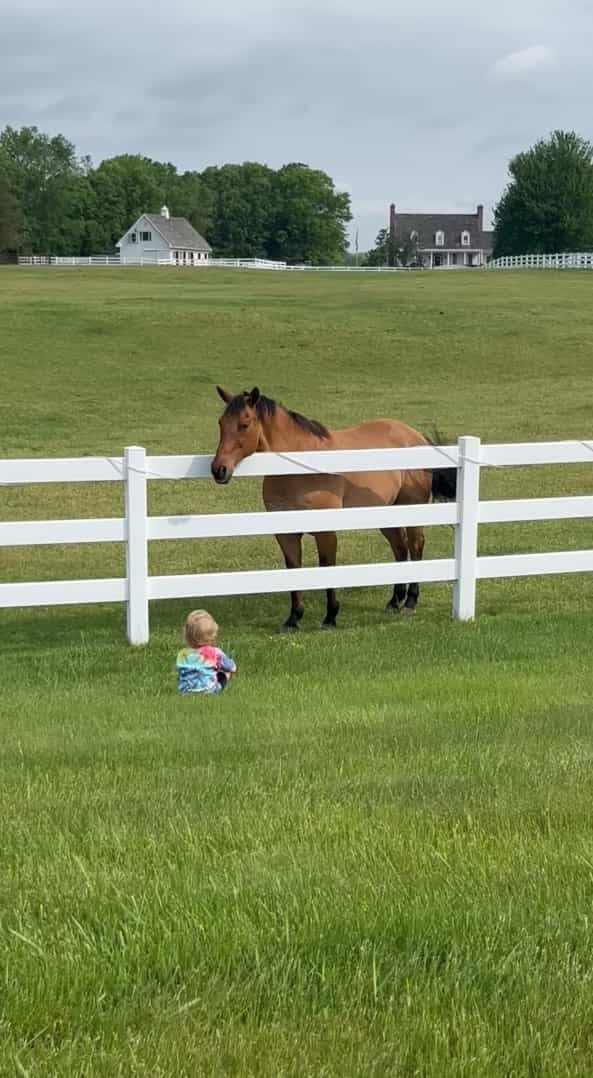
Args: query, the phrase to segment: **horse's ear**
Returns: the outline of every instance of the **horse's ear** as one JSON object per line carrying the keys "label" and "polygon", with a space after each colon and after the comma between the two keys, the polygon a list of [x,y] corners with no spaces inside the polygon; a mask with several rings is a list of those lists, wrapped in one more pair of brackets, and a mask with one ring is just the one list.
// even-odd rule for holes
{"label": "horse's ear", "polygon": [[249,401],[251,406],[255,407],[257,403],[260,398],[260,391],[258,387],[254,387],[251,391],[249,395]]}
{"label": "horse's ear", "polygon": [[223,401],[223,402],[227,404],[233,399],[233,395],[219,386],[216,387],[218,394]]}

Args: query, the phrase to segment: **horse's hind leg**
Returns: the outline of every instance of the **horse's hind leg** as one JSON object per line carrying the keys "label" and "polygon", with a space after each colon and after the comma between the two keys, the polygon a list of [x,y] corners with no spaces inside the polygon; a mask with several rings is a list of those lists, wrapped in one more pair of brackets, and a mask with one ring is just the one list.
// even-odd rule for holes
{"label": "horse's hind leg", "polygon": [[[393,552],[396,562],[408,561],[408,540],[405,528],[390,528],[388,529],[382,529],[382,533],[389,543]],[[405,584],[395,584],[392,597],[385,607],[387,613],[398,613],[404,605],[408,591],[408,586]]]}
{"label": "horse's hind leg", "polygon": [[[335,566],[337,557],[337,537],[335,533],[315,533],[314,538],[317,546],[319,566]],[[336,619],[340,608],[335,589],[326,589],[327,604],[325,617],[322,623],[322,629],[336,629]]]}
{"label": "horse's hind leg", "polygon": [[[410,557],[412,561],[418,561],[422,560],[424,548],[424,532],[422,528],[416,527],[407,528],[408,545],[410,553]],[[408,587],[407,597],[403,609],[403,613],[408,615],[415,614],[419,595],[419,584],[417,583],[410,583]]]}
{"label": "horse's hind leg", "polygon": [[[282,550],[287,569],[300,568],[302,564],[302,534],[296,534],[275,536]],[[290,614],[282,627],[287,631],[296,631],[303,616],[304,612],[301,592],[294,590],[291,594],[291,607]]]}

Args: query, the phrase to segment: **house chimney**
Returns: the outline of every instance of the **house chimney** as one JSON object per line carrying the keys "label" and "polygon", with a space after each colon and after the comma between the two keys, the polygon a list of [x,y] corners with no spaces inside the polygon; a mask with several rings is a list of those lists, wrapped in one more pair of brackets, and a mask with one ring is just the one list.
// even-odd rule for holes
{"label": "house chimney", "polygon": [[390,238],[393,240],[395,239],[396,229],[396,206],[393,202],[390,206],[389,229]]}
{"label": "house chimney", "polygon": [[478,230],[480,233],[483,232],[483,217],[484,207],[482,204],[478,204],[477,209],[477,214]]}
{"label": "house chimney", "polygon": [[168,207],[164,204],[161,208],[160,213],[161,217],[168,219],[170,218],[170,215]]}

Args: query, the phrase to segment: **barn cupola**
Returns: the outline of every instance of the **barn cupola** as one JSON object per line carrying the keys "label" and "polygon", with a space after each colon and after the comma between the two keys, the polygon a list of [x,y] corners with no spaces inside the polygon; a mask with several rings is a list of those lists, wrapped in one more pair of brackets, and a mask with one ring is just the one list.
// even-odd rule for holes
{"label": "barn cupola", "polygon": [[160,213],[161,217],[168,219],[170,218],[170,215],[168,207],[164,204],[161,208]]}

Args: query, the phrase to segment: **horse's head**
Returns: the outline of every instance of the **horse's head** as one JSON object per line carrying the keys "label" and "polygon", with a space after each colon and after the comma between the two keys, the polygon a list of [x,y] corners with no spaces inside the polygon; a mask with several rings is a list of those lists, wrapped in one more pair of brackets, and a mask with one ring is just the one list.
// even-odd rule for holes
{"label": "horse's head", "polygon": [[249,392],[233,395],[218,386],[216,391],[227,406],[219,420],[220,438],[211,466],[211,470],[214,480],[220,484],[228,484],[239,462],[257,450],[261,435],[260,422],[257,411],[257,403],[260,398],[259,388],[255,387]]}

